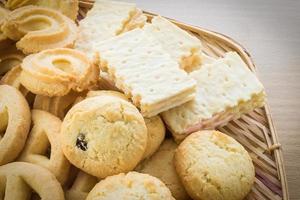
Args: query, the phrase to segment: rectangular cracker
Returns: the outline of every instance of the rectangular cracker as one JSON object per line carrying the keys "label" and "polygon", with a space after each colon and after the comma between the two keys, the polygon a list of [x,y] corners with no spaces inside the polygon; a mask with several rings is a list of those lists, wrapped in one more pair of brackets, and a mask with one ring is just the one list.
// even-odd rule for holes
{"label": "rectangular cracker", "polygon": [[237,53],[233,52],[225,53],[225,57],[218,59],[212,63],[201,66],[201,68],[189,74],[193,78],[197,81],[197,91],[196,98],[192,101],[162,113],[164,121],[171,131],[176,141],[184,139],[189,134],[196,131],[204,129],[213,129],[219,126],[226,125],[230,120],[238,118],[244,113],[248,113],[256,108],[264,105],[264,101],[265,95],[263,86],[254,74],[249,69]]}
{"label": "rectangular cracker", "polygon": [[97,0],[94,4],[92,9],[88,12],[86,17],[80,21],[79,26],[79,34],[78,38],[75,43],[75,48],[82,51],[86,52],[90,57],[94,55],[93,43],[96,41],[103,41],[110,38],[122,33],[133,29],[139,27],[143,27],[146,21],[146,16],[143,15],[142,11],[137,8],[135,4],[122,2],[103,0]]}
{"label": "rectangular cracker", "polygon": [[178,63],[172,59],[168,53],[163,50],[159,43],[148,35],[141,29],[136,29],[120,35],[116,37],[95,45],[95,49],[99,52],[101,70],[107,72],[112,79],[116,86],[118,88],[125,93],[140,110],[144,117],[151,117],[169,109],[175,107],[193,99],[195,95],[196,83],[193,79],[189,77],[185,71],[179,68]]}
{"label": "rectangular cracker", "polygon": [[193,71],[195,67],[199,66],[201,62],[201,51],[202,45],[200,40],[194,36],[183,30],[168,20],[160,16],[152,18],[151,24],[145,25],[143,29],[157,40],[158,40],[164,49],[170,54],[172,58],[178,62],[181,68],[188,72]]}

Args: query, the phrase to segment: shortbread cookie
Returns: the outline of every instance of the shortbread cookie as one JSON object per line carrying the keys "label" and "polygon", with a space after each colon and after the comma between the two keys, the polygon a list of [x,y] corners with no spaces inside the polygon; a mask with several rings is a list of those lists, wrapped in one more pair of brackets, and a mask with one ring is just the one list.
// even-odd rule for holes
{"label": "shortbread cookie", "polygon": [[193,36],[180,28],[168,20],[160,16],[157,16],[152,19],[151,23],[147,24],[144,28],[144,30],[157,40],[158,40],[161,45],[163,49],[167,51],[175,61],[179,63],[180,67],[188,72],[194,70],[201,62],[201,51],[202,45],[200,40],[194,36]]}
{"label": "shortbread cookie", "polygon": [[0,50],[0,75],[2,76],[6,73],[11,69],[16,66],[20,65],[25,55],[19,50],[17,50],[14,44],[10,45],[5,47],[5,48]]}
{"label": "shortbread cookie", "polygon": [[87,91],[80,92],[76,92],[72,91],[67,94],[68,95],[56,97],[51,97],[39,95],[36,95],[33,106],[34,109],[38,109],[42,110],[47,111],[58,117],[63,120],[63,119],[65,115],[72,106],[78,97],[79,97],[85,94],[86,92]]}
{"label": "shortbread cookie", "polygon": [[173,161],[174,156],[177,145],[172,139],[166,139],[162,144],[157,152],[152,156],[141,163],[136,169],[138,172],[145,173],[158,178],[163,182],[166,184],[166,185],[170,190],[175,199],[180,200],[186,200],[190,199],[190,198],[186,192],[177,174]]}
{"label": "shortbread cookie", "polygon": [[34,5],[46,7],[54,9],[59,11],[65,15],[73,20],[75,20],[77,16],[79,7],[79,3],[78,0],[7,0],[5,6],[10,9],[14,9],[28,5]]}
{"label": "shortbread cookie", "polygon": [[140,110],[144,117],[151,117],[169,109],[180,105],[193,99],[195,95],[195,89],[196,85],[195,81],[186,74],[186,72],[180,69],[176,61],[172,60],[167,52],[165,52],[159,44],[141,29],[136,29],[101,43],[95,43],[95,47],[98,51],[100,56],[101,68],[104,71],[108,73],[115,83],[116,87],[125,93]]}
{"label": "shortbread cookie", "polygon": [[79,171],[70,186],[65,192],[65,194],[66,200],[85,200],[88,194],[98,182],[99,182],[97,178],[88,174],[84,173],[83,171]]}
{"label": "shortbread cookie", "polygon": [[21,82],[27,89],[36,94],[47,96],[64,96],[72,90],[79,92],[85,90],[95,85],[97,82],[99,74],[99,67],[94,63],[90,62],[88,58],[81,52],[76,50],[64,48],[57,49],[53,49],[45,50],[39,53],[30,55],[23,59],[21,66],[23,70],[21,74]]}
{"label": "shortbread cookie", "polygon": [[134,200],[154,200],[158,199],[169,200],[176,200],[172,196],[170,191],[165,185],[165,184],[158,179],[149,175],[135,172],[130,172],[126,174],[123,173],[116,175],[108,177],[104,180],[100,181],[92,190],[89,194],[86,200],[109,200],[114,199],[123,200],[127,199]]}
{"label": "shortbread cookie", "polygon": [[143,15],[141,11],[137,8],[135,4],[122,2],[103,0],[96,0],[92,8],[87,14],[85,18],[79,22],[79,37],[76,41],[75,48],[80,50],[86,53],[90,56],[93,56],[96,50],[93,47],[95,42],[101,42],[105,40],[113,37],[119,34],[133,29],[137,27],[142,27],[146,20],[146,16]]}
{"label": "shortbread cookie", "polygon": [[13,87],[6,85],[0,85],[0,165],[2,165],[12,161],[18,156],[24,145],[29,131],[31,119],[30,118],[30,110],[28,104],[22,94],[18,90]]}
{"label": "shortbread cookie", "polygon": [[148,134],[148,138],[147,147],[143,157],[145,158],[149,158],[151,156],[156,152],[163,141],[165,137],[165,127],[163,122],[159,116],[153,116],[155,117],[148,118],[144,118],[146,125]]}
{"label": "shortbread cookie", "polygon": [[196,131],[204,129],[213,129],[217,127],[226,125],[230,120],[239,118],[242,114],[250,112],[256,108],[264,105],[264,101],[265,95],[263,86],[257,78],[254,73],[252,73],[237,53],[233,52],[225,53],[225,57],[218,59],[211,64],[204,65],[199,69],[191,73],[189,75],[197,81],[197,91],[196,98],[192,101],[167,111],[162,114],[164,122],[166,123],[176,140],[181,140],[189,134]]}
{"label": "shortbread cookie", "polygon": [[145,151],[147,143],[147,131],[143,117],[133,105],[125,100],[108,95],[106,96],[99,96],[88,98],[74,105],[67,114],[63,121],[61,133],[64,153],[71,163],[85,172],[97,177],[102,178],[112,175],[133,170],[141,159]]}
{"label": "shortbread cookie", "polygon": [[176,169],[183,183],[185,188],[191,197],[196,200],[214,200],[218,199],[227,200],[240,200],[244,199],[250,190],[254,182],[255,175],[253,163],[247,151],[234,139],[218,131],[200,131],[192,134],[185,139],[179,146],[176,151],[174,160]]}
{"label": "shortbread cookie", "polygon": [[9,38],[13,40],[18,41],[16,44],[17,48],[21,50],[26,54],[35,53],[47,49],[67,47],[72,47],[77,36],[77,27],[74,21],[73,21],[59,12],[53,9],[36,6],[26,6],[17,9],[11,12],[6,19],[3,24],[2,29],[3,33]]}
{"label": "shortbread cookie", "polygon": [[0,5],[0,46],[4,46],[2,45],[7,44],[8,41],[6,40],[8,40],[6,36],[3,33],[1,29],[1,27],[3,23],[5,20],[5,19],[8,15],[10,11],[4,8],[3,9]]}
{"label": "shortbread cookie", "polygon": [[52,173],[42,167],[30,163],[20,162],[13,162],[0,167],[0,195],[1,199],[10,200],[21,200],[30,199],[35,192],[39,194],[39,199],[48,200],[64,200],[64,194],[61,186]]}
{"label": "shortbread cookie", "polygon": [[18,160],[21,161],[28,162],[39,165],[46,168],[54,174],[59,182],[62,184],[66,181],[68,174],[70,166],[69,161],[65,157],[62,151],[60,138],[61,120],[53,115],[45,111],[39,110],[32,110],[31,114],[32,118],[32,128],[27,140],[24,148]]}

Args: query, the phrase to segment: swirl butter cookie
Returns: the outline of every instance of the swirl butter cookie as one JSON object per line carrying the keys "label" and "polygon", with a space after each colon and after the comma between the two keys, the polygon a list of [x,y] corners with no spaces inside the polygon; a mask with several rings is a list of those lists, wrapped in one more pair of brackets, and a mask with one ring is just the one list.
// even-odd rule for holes
{"label": "swirl butter cookie", "polygon": [[145,173],[158,178],[165,183],[168,188],[169,188],[173,196],[178,200],[189,200],[190,198],[186,192],[177,174],[173,161],[174,156],[177,145],[172,139],[166,139],[155,154],[141,163],[136,169],[137,171],[141,173]]}
{"label": "swirl butter cookie", "polygon": [[74,21],[65,16],[58,11],[48,8],[36,6],[26,6],[17,9],[13,11],[8,15],[3,23],[2,28],[3,33],[11,40],[18,41],[16,44],[17,48],[21,50],[26,54],[35,53],[47,49],[67,47],[72,47],[77,36],[77,27]]}
{"label": "swirl butter cookie", "polygon": [[[64,200],[64,194],[62,188],[59,183],[56,179],[54,175],[47,170],[42,167],[30,163],[18,162],[13,162],[0,167],[0,195],[1,199],[10,200],[20,200],[31,199],[31,197],[38,194],[39,198],[37,199],[50,200]],[[35,191],[36,193],[32,192]]]}
{"label": "swirl butter cookie", "polygon": [[57,49],[51,49],[42,51],[36,54],[33,54],[25,57],[21,65],[23,71],[20,78],[22,83],[27,89],[36,94],[47,96],[63,96],[67,94],[72,90],[80,92],[94,86],[97,82],[99,74],[99,68],[95,63],[91,63],[87,57],[81,52],[76,50],[64,48],[59,48]]}
{"label": "swirl butter cookie", "polygon": [[32,110],[32,128],[27,140],[24,148],[19,158],[20,161],[28,162],[39,165],[46,168],[54,174],[59,182],[63,184],[66,180],[69,172],[70,164],[63,154],[60,141],[60,136],[61,120],[49,113],[41,110]]}
{"label": "swirl butter cookie", "polygon": [[219,199],[226,200],[240,200],[244,199],[250,190],[254,182],[255,173],[252,161],[247,151],[234,139],[218,131],[200,131],[191,134],[180,144],[175,153],[174,161],[176,170],[186,190],[191,197],[196,200],[215,200]]}
{"label": "swirl butter cookie", "polygon": [[111,176],[99,182],[92,190],[89,194],[86,200],[109,200],[113,199],[124,200],[128,199],[133,200],[156,200],[160,199],[167,200],[176,200],[172,196],[170,191],[165,185],[165,184],[158,179],[152,176],[146,174],[142,174],[137,172],[130,172],[126,174],[122,173],[117,175]]}
{"label": "swirl butter cookie", "polygon": [[2,75],[2,76],[6,73],[11,69],[16,66],[20,65],[25,55],[19,50],[17,50],[14,44],[4,47],[6,48],[5,49],[1,49],[0,52],[0,75]]}
{"label": "swirl butter cookie", "polygon": [[30,110],[28,104],[22,94],[18,90],[13,87],[6,85],[0,85],[0,165],[2,165],[12,161],[18,156],[24,145],[29,131],[31,119],[30,116]]}
{"label": "swirl butter cookie", "polygon": [[135,106],[125,100],[111,96],[98,96],[88,98],[78,103],[71,108],[65,117],[63,121],[61,133],[64,153],[71,163],[77,167],[90,174],[99,178],[103,178],[112,175],[133,170],[140,161],[145,151],[147,143],[147,129],[143,118]]}

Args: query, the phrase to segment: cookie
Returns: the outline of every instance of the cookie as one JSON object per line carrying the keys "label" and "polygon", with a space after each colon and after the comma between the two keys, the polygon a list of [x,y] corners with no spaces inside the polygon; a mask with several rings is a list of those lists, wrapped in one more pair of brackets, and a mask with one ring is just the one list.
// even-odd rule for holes
{"label": "cookie", "polygon": [[29,199],[33,196],[35,191],[39,195],[38,199],[49,200],[64,200],[64,194],[62,188],[59,183],[56,179],[54,175],[47,170],[42,167],[30,163],[20,162],[13,162],[0,167],[0,195],[1,199],[14,200]]}
{"label": "cookie", "polygon": [[72,91],[65,95],[66,96],[51,97],[39,95],[36,95],[33,106],[34,109],[38,109],[47,111],[58,117],[59,117],[62,121],[65,115],[72,106],[78,97],[80,97],[86,93],[86,91],[80,92],[76,92]]}
{"label": "cookie", "polygon": [[14,67],[20,65],[22,61],[25,56],[20,50],[17,50],[14,44],[10,44],[12,45],[6,45],[5,48],[0,50],[0,76],[2,76]]}
{"label": "cookie", "polygon": [[[2,25],[6,16],[8,16],[8,15],[10,11],[4,8],[3,8],[0,6],[0,28]],[[6,36],[3,33],[1,29],[1,28],[0,29],[0,48],[5,45],[8,44],[8,40]]]}
{"label": "cookie", "polygon": [[17,41],[16,46],[26,54],[36,53],[43,50],[47,49],[67,47],[72,47],[77,36],[77,27],[74,21],[65,16],[58,11],[48,8],[36,6],[26,6],[17,9],[9,13],[2,25],[3,34],[12,40]]}
{"label": "cookie", "polygon": [[116,199],[123,200],[127,199],[134,200],[146,199],[153,200],[159,199],[170,200],[176,200],[172,196],[170,191],[165,185],[165,184],[158,179],[152,176],[135,172],[130,172],[126,174],[122,173],[117,175],[111,176],[99,182],[92,190],[89,194],[86,200],[107,200]]}
{"label": "cookie", "polygon": [[253,163],[247,151],[234,139],[218,131],[201,131],[193,133],[189,136],[180,144],[175,153],[174,161],[176,170],[186,190],[191,197],[196,200],[240,200],[244,199],[250,190],[254,182],[255,174]]}
{"label": "cookie", "polygon": [[70,185],[68,189],[66,189],[65,194],[66,200],[85,200],[88,194],[98,182],[98,179],[95,177],[85,173],[82,171],[78,171],[75,178]]}
{"label": "cookie", "polygon": [[98,81],[98,83],[99,89],[104,90],[110,90],[117,91],[121,92],[115,85],[114,81],[109,77],[108,73],[101,71],[100,74]]}
{"label": "cookie", "polygon": [[180,200],[186,200],[190,199],[183,186],[177,174],[173,161],[174,156],[177,145],[172,139],[166,139],[155,154],[141,163],[136,169],[137,172],[148,174],[155,177],[159,178],[170,190],[175,199]]}
{"label": "cookie", "polygon": [[64,153],[71,163],[85,172],[97,177],[102,178],[112,175],[133,170],[141,159],[145,151],[147,143],[147,131],[144,120],[138,110],[130,103],[122,99],[106,95],[108,96],[99,96],[87,98],[73,106],[64,118],[61,132],[62,136],[61,140],[63,144],[63,149]]}
{"label": "cookie", "polygon": [[59,48],[57,49],[51,49],[42,51],[36,54],[33,54],[26,57],[21,64],[22,70],[20,81],[27,89],[35,94],[52,97],[53,96],[63,96],[67,94],[72,90],[80,92],[94,86],[97,82],[99,74],[99,67],[95,63],[91,63],[87,57],[81,52],[76,50],[64,48]]}
{"label": "cookie", "polygon": [[149,158],[151,156],[156,152],[163,141],[165,137],[165,127],[163,122],[159,116],[153,116],[155,117],[148,118],[144,118],[146,125],[148,134],[148,138],[147,147],[143,157],[145,158]]}
{"label": "cookie", "polygon": [[25,145],[23,150],[18,160],[21,161],[28,162],[39,165],[47,169],[53,173],[56,177],[58,181],[62,184],[66,181],[68,174],[70,165],[69,161],[65,157],[62,151],[60,139],[61,120],[53,115],[45,111],[39,110],[32,110],[31,114],[32,120],[32,128]]}
{"label": "cookie", "polygon": [[210,64],[205,64],[199,69],[189,74],[190,77],[197,81],[197,90],[195,99],[182,105],[162,113],[163,119],[174,137],[178,141],[182,141],[188,134],[201,130],[209,130],[224,126],[231,120],[241,117],[243,114],[248,113],[259,107],[264,106],[265,95],[264,88],[253,72],[252,73],[240,56],[235,52],[227,52],[223,58],[217,59]]}
{"label": "cookie", "polygon": [[22,94],[18,90],[13,87],[6,85],[0,85],[0,165],[2,165],[12,161],[17,157],[23,148],[29,131],[31,120],[30,115],[31,117],[30,110],[28,104]]}

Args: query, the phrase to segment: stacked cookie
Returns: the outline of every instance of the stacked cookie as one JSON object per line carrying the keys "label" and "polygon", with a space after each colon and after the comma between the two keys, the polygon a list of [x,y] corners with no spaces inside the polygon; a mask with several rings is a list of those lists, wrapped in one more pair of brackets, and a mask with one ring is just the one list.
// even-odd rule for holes
{"label": "stacked cookie", "polygon": [[97,0],[85,19],[76,24],[74,16],[78,9],[78,1],[39,1],[7,1],[5,6],[13,11],[0,7],[0,15],[5,17],[0,22],[0,192],[0,199],[66,199],[70,200],[123,199],[154,199],[239,200],[244,198],[252,188],[255,174],[253,163],[247,151],[234,139],[213,129],[227,124],[230,120],[238,118],[243,114],[263,105],[265,96],[263,86],[242,60],[236,52],[230,52],[221,58],[215,59],[203,54],[200,40],[181,29],[162,17],[154,17],[149,23],[135,4],[102,0]]}

